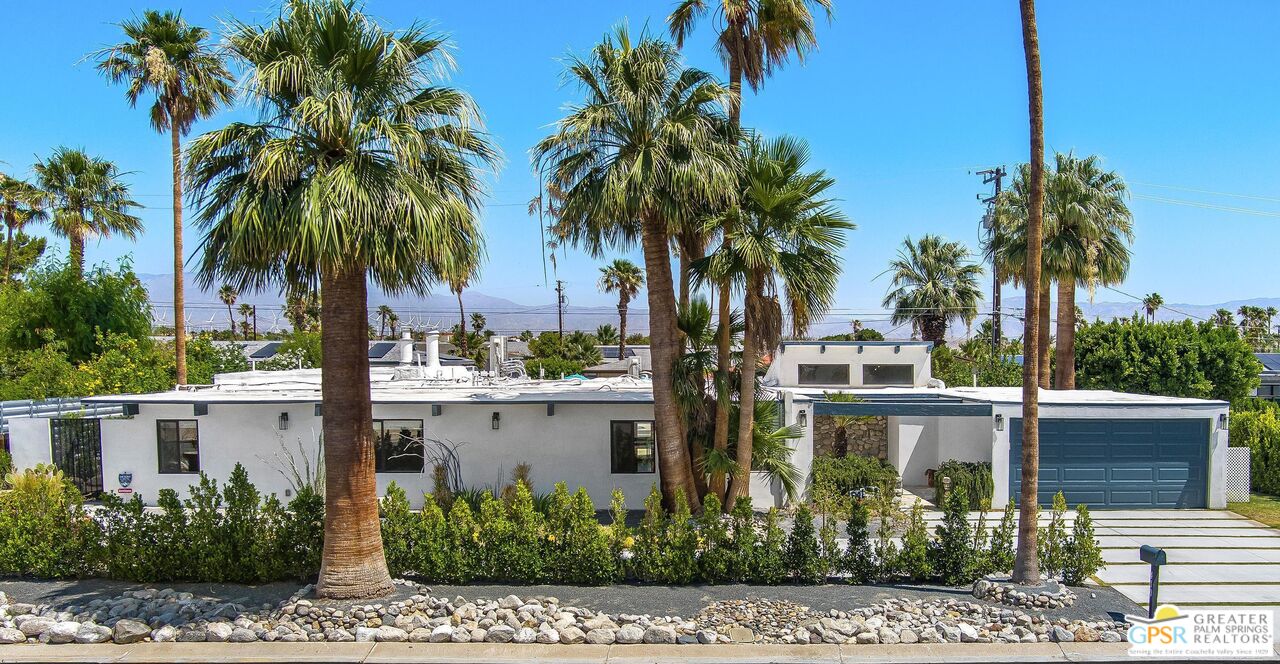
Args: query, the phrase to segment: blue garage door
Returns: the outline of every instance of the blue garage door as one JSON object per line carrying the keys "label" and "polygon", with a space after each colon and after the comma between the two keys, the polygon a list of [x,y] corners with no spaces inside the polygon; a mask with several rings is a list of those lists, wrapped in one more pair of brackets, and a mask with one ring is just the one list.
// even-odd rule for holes
{"label": "blue garage door", "polygon": [[[1082,502],[1092,507],[1127,508],[1206,508],[1210,419],[1040,419],[1040,466],[1038,494],[1041,505],[1050,505],[1055,493],[1061,490],[1071,506]],[[1019,495],[1021,483],[1021,418],[1011,420],[1011,444],[1010,483],[1012,495]]]}

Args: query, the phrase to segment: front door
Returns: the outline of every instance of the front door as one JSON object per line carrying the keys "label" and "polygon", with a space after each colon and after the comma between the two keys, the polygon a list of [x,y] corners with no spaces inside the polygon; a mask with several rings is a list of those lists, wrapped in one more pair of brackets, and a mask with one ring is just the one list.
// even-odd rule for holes
{"label": "front door", "polygon": [[86,496],[95,496],[103,491],[102,458],[100,420],[95,418],[62,418],[51,420],[51,449],[53,462],[78,489]]}

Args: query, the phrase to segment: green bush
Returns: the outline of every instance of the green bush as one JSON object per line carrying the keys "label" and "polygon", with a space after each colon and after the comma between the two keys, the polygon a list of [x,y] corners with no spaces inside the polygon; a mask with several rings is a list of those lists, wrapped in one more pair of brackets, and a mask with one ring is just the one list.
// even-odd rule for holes
{"label": "green bush", "polygon": [[902,574],[914,581],[926,581],[932,576],[932,569],[929,552],[930,540],[924,517],[923,503],[917,502],[912,507],[903,536],[902,550],[899,556],[899,568]]}
{"label": "green bush", "polygon": [[933,557],[932,566],[943,583],[950,585],[958,585],[971,581],[975,571],[975,555],[972,545],[972,531],[967,519],[969,501],[965,491],[961,488],[950,492],[943,507],[944,514],[942,524],[937,527],[937,541],[933,549]]}
{"label": "green bush", "polygon": [[1017,520],[1015,501],[1011,498],[1007,503],[998,527],[992,532],[984,573],[1004,573],[1011,572],[1014,564]]}
{"label": "green bush", "polygon": [[792,529],[788,537],[785,552],[786,567],[795,582],[803,584],[817,584],[823,582],[827,576],[824,559],[820,553],[811,513],[807,506],[801,505],[795,516]]}
{"label": "green bush", "polygon": [[[607,533],[597,521],[594,507],[585,489],[581,488],[571,496],[563,483],[558,483],[553,494],[552,509],[547,518],[549,553],[552,571],[551,580],[556,582],[580,585],[601,585],[615,581],[617,568],[611,553]],[[684,512],[688,515],[688,509],[685,505]]]}
{"label": "green bush", "polygon": [[12,489],[0,495],[0,574],[55,578],[80,577],[93,572],[96,564],[102,557],[100,532],[98,526],[85,512],[79,491],[56,468],[42,464],[33,469],[11,474],[7,479]]}
{"label": "green bush", "polygon": [[733,543],[722,510],[721,502],[716,494],[710,492],[704,500],[702,513],[698,518],[699,533],[702,540],[702,552],[698,559],[698,567],[700,578],[708,583],[722,583],[730,580],[735,558],[738,552],[733,548]]}
{"label": "green bush", "polygon": [[1274,407],[1251,406],[1238,410],[1233,409],[1230,417],[1229,436],[1231,446],[1250,448],[1251,487],[1254,491],[1276,495],[1280,495],[1280,416]]}
{"label": "green bush", "polygon": [[466,500],[454,500],[446,521],[446,541],[448,545],[445,549],[442,564],[439,570],[439,580],[452,583],[469,583],[477,577],[478,567],[478,552],[479,534],[471,508]]}
{"label": "green bush", "polygon": [[506,563],[510,571],[509,576],[521,575],[526,582],[539,583],[545,579],[546,556],[544,554],[544,540],[542,533],[545,528],[545,517],[536,509],[530,489],[523,480],[515,483],[510,509],[510,520],[512,528],[510,545],[508,549]]}
{"label": "green bush", "polygon": [[1063,574],[1064,582],[1070,585],[1080,585],[1105,566],[1100,547],[1095,537],[1091,517],[1086,505],[1078,504],[1076,510],[1076,516],[1073,526],[1072,535],[1066,546]]}
{"label": "green bush", "polygon": [[406,493],[395,481],[391,481],[387,488],[385,497],[381,502],[381,532],[384,554],[389,573],[394,577],[399,577],[409,570],[413,569],[414,549],[415,542],[412,533],[414,519]]}
{"label": "green bush", "polygon": [[1067,506],[1064,494],[1060,490],[1053,498],[1052,509],[1049,523],[1038,531],[1037,550],[1040,571],[1053,577],[1062,577],[1066,564],[1068,538],[1065,521]]}
{"label": "green bush", "polygon": [[[897,470],[885,460],[854,455],[845,457],[823,456],[816,457],[812,462],[810,484],[815,487],[827,487],[841,496],[848,496],[853,492],[861,489],[886,490],[894,488],[899,480]],[[815,501],[826,499],[826,496],[813,496]]]}
{"label": "green bush", "polygon": [[777,508],[770,508],[766,516],[764,527],[764,536],[754,555],[752,583],[774,585],[783,582],[787,577],[785,550],[787,538],[780,525],[780,516]]}
{"label": "green bush", "polygon": [[537,378],[541,375],[549,380],[558,379],[562,376],[581,374],[585,369],[585,365],[579,361],[555,357],[525,360],[525,365],[528,375],[533,378]]}
{"label": "green bush", "polygon": [[876,563],[869,532],[870,512],[863,500],[853,502],[846,528],[846,534],[848,538],[848,546],[845,556],[843,569],[848,574],[850,583],[863,583],[873,580],[876,576]]}
{"label": "green bush", "polygon": [[994,485],[990,462],[966,462],[954,460],[949,460],[942,463],[934,475],[934,505],[944,505],[946,501],[944,478],[949,478],[952,489],[963,489],[969,500],[968,509],[975,510],[980,509],[982,504],[989,504],[993,497]]}
{"label": "green bush", "polygon": [[733,582],[744,583],[753,581],[756,577],[757,558],[760,550],[760,540],[757,530],[750,497],[745,496],[738,499],[731,512],[732,523],[731,548],[735,554],[731,561],[729,577]]}

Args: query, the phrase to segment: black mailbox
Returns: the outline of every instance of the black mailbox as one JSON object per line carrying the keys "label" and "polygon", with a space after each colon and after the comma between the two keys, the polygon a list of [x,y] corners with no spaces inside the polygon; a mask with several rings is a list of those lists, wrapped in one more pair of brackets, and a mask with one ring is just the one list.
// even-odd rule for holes
{"label": "black mailbox", "polygon": [[1157,605],[1160,566],[1167,564],[1166,552],[1162,549],[1147,545],[1140,545],[1140,559],[1151,566],[1151,574],[1148,610],[1148,618],[1154,618]]}
{"label": "black mailbox", "polygon": [[1167,559],[1166,552],[1162,549],[1157,548],[1149,545],[1142,545],[1140,548],[1140,557],[1142,561],[1154,566],[1158,566],[1167,564]]}

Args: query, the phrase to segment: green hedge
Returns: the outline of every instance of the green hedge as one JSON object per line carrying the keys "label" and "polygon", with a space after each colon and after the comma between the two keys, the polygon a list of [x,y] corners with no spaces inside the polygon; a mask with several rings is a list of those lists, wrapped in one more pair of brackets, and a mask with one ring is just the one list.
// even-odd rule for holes
{"label": "green hedge", "polygon": [[1280,495],[1280,419],[1275,408],[1262,407],[1249,410],[1233,410],[1230,419],[1230,445],[1250,448],[1251,487],[1253,491],[1276,495]]}
{"label": "green hedge", "polygon": [[945,505],[946,497],[944,478],[950,478],[952,490],[963,489],[967,499],[968,508],[972,510],[983,509],[985,505],[990,505],[994,490],[994,485],[990,462],[965,462],[952,459],[942,463],[934,475],[934,504],[940,506]]}

